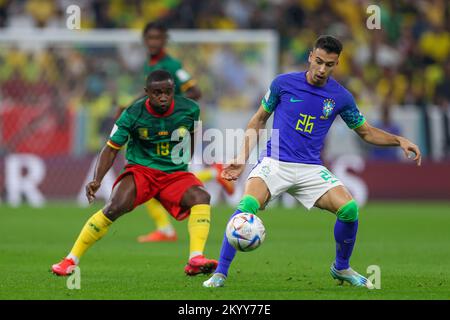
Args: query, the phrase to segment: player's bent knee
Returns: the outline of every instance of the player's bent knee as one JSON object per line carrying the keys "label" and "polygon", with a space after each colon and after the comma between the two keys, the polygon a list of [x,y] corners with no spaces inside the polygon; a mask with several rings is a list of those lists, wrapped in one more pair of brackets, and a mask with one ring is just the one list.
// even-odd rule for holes
{"label": "player's bent knee", "polygon": [[336,213],[337,218],[341,221],[346,222],[353,222],[358,220],[359,213],[359,209],[357,204],[355,200],[352,199],[340,208],[339,209]]}
{"label": "player's bent knee", "polygon": [[184,199],[186,202],[186,206],[191,207],[198,204],[210,204],[211,195],[205,190],[200,187],[191,187],[186,193],[184,197]]}
{"label": "player's bent knee", "polygon": [[132,210],[130,209],[132,208],[125,208],[124,206],[115,204],[109,204],[102,210],[105,216],[112,221],[116,220],[118,218],[124,214]]}

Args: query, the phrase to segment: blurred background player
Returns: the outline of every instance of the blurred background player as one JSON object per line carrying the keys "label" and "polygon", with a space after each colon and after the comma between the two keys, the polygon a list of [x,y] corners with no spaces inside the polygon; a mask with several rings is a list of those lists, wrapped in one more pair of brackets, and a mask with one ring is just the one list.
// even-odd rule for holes
{"label": "blurred background player", "polygon": [[[152,71],[159,70],[166,70],[171,74],[174,80],[175,88],[175,95],[182,95],[190,99],[197,101],[201,98],[201,92],[195,81],[187,71],[183,67],[181,62],[169,55],[166,51],[166,46],[168,37],[166,24],[158,21],[147,23],[143,31],[143,39],[148,52],[148,59],[144,66],[144,78],[149,75]],[[177,240],[176,232],[165,209],[156,199],[151,199],[145,206],[149,215],[154,221],[156,226],[156,230],[147,234],[138,237],[138,241],[142,243],[149,242],[169,242]],[[196,172],[194,173],[200,181],[205,182],[215,179],[223,187],[227,194],[231,195],[234,191],[234,183],[226,180],[221,177],[222,164],[215,164],[215,165]],[[116,116],[117,119],[123,111],[125,107],[120,107]]]}
{"label": "blurred background player", "polygon": [[[147,78],[145,90],[148,96],[137,100],[123,112],[113,128],[108,141],[101,151],[96,164],[93,180],[86,185],[86,193],[89,203],[93,201],[104,177],[112,166],[120,149],[127,144],[126,158],[128,163],[123,171],[115,181],[111,195],[105,206],[87,221],[68,256],[59,263],[52,266],[52,270],[55,274],[65,276],[71,274],[86,250],[103,237],[116,219],[143,203],[153,198],[157,198],[176,220],[181,221],[189,216],[188,225],[190,240],[190,251],[189,260],[184,271],[188,275],[213,272],[218,261],[205,258],[203,252],[209,232],[210,224],[210,195],[204,190],[203,185],[192,173],[188,172],[188,162],[192,154],[194,144],[193,133],[200,111],[198,104],[179,95],[174,95],[174,80],[168,71],[158,70],[151,73]],[[191,134],[190,145],[182,149],[180,157],[185,161],[175,162],[172,155],[172,149],[180,143],[184,143],[186,134]],[[172,141],[172,133],[177,131],[183,142]]]}

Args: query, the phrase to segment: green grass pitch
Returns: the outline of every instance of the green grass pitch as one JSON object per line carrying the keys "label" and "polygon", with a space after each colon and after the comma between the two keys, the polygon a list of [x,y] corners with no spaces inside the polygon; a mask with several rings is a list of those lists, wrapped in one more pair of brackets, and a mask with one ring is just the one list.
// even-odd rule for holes
{"label": "green grass pitch", "polygon": [[[50,266],[67,254],[85,221],[100,205],[84,209],[69,205],[52,204],[40,209],[0,207],[0,299],[234,299],[450,299],[450,203],[442,202],[413,203],[407,202],[372,202],[361,210],[358,238],[351,262],[354,269],[365,275],[368,265],[378,265],[381,269],[381,289],[375,290],[337,285],[328,272],[334,256],[333,228],[335,219],[331,214],[318,210],[307,211],[302,208],[284,209],[273,207],[259,214],[266,226],[267,236],[262,246],[251,253],[238,253],[230,272],[225,288],[209,289],[200,286],[207,276],[186,277],[183,272],[188,253],[187,221],[174,223],[181,240],[176,243],[138,244],[135,237],[152,229],[152,223],[142,207],[118,220],[110,229],[109,233],[84,256],[81,263],[81,290],[68,290],[65,279],[49,273]],[[223,232],[232,209],[224,206],[213,207],[212,224],[206,250],[207,256],[218,258]]]}

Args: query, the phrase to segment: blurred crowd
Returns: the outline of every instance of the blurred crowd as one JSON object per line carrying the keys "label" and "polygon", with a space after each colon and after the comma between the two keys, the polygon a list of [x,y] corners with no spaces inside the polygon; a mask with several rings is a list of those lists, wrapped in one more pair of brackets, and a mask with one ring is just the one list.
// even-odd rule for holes
{"label": "blurred crowd", "polygon": [[[444,111],[450,109],[450,2],[446,0],[405,0],[393,1],[347,0],[156,0],[90,0],[24,0],[20,1],[0,0],[0,28],[64,28],[66,23],[66,8],[74,3],[81,7],[81,28],[126,28],[141,29],[149,20],[164,20],[171,29],[276,29],[280,35],[279,62],[279,73],[306,68],[309,51],[316,37],[321,34],[333,34],[343,41],[344,49],[335,76],[353,92],[362,111],[373,108],[391,108],[397,106],[413,105],[424,110],[430,105],[437,105]],[[134,88],[134,72],[139,68],[127,65],[126,72],[120,72],[120,80],[108,81],[110,71],[121,67],[116,64],[121,53],[108,51],[101,54],[102,59],[86,58],[88,52],[68,50],[55,52],[51,48],[44,53],[31,56],[13,49],[0,51],[0,81],[3,98],[25,99],[16,88],[27,88],[27,99],[46,99],[45,91],[51,95],[52,83],[58,86],[58,96],[64,95],[65,91],[84,93],[70,96],[74,98],[88,100],[85,104],[72,100],[74,106],[93,104],[100,115],[113,104],[119,104],[129,100],[130,96],[112,96],[103,92],[115,92],[128,86],[130,90],[120,90],[130,95]],[[203,77],[202,68],[219,68],[216,63],[226,61],[233,63],[233,54],[227,55],[227,51],[222,48],[212,60],[211,65],[202,65],[199,60],[185,67],[198,78],[200,87],[205,91],[204,102],[211,104],[217,103],[213,87],[218,84]],[[381,29],[370,30],[365,26],[369,14],[365,11],[370,4],[377,4],[381,9]],[[237,96],[242,84],[237,83],[225,97]],[[216,71],[218,76],[234,70],[226,67]],[[242,106],[258,107],[255,101],[243,101]],[[248,75],[247,83],[257,83],[257,75]],[[448,119],[446,126],[447,143],[450,150]],[[226,109],[227,100],[217,104]],[[80,76],[88,74],[86,81],[80,81]],[[261,94],[258,87],[252,94],[257,95]],[[97,73],[88,72],[99,68],[104,67]],[[234,49],[234,54],[243,54],[238,49]],[[18,86],[19,81],[26,82],[25,86]],[[243,69],[236,64],[236,72]],[[249,57],[253,56],[251,52],[244,52]]]}

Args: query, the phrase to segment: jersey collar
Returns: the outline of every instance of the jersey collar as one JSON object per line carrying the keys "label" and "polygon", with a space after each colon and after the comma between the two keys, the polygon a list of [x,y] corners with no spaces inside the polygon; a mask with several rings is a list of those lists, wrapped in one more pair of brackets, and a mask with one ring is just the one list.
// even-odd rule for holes
{"label": "jersey collar", "polygon": [[150,56],[150,60],[149,58],[148,63],[150,65],[154,65],[164,58],[166,54],[165,50],[161,50],[159,54],[155,56]]}
{"label": "jersey collar", "polygon": [[155,111],[151,106],[148,97],[145,102],[145,105],[148,112],[152,115],[158,118],[161,118],[166,117],[172,114],[174,110],[174,98],[169,108],[164,114],[160,114]]}

